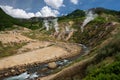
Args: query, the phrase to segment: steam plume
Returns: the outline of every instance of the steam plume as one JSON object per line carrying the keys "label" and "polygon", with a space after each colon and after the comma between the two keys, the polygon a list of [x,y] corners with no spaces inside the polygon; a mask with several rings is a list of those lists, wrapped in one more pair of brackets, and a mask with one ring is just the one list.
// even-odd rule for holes
{"label": "steam plume", "polygon": [[95,19],[96,16],[97,18],[97,14],[93,14],[93,12],[92,11],[88,11],[87,13],[86,11],[86,18],[83,23],[81,27],[81,32],[85,31],[84,30],[84,26],[85,26],[91,21]]}
{"label": "steam plume", "polygon": [[48,31],[53,27],[57,33],[59,32],[59,28],[58,25],[59,27],[58,23],[58,19],[57,18],[55,19],[48,19],[44,20],[44,25],[47,31]]}
{"label": "steam plume", "polygon": [[70,30],[68,26],[65,26],[66,33],[67,32],[71,31]]}
{"label": "steam plume", "polygon": [[54,19],[52,20],[54,28],[56,32],[59,32],[58,21],[58,19]]}
{"label": "steam plume", "polygon": [[45,26],[47,31],[49,31],[49,27],[50,28],[48,20],[44,20],[44,26]]}

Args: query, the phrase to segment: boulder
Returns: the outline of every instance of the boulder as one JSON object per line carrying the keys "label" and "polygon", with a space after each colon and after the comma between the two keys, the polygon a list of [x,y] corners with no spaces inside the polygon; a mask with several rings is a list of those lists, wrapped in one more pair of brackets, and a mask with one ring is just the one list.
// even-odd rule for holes
{"label": "boulder", "polygon": [[48,63],[48,68],[53,69],[55,69],[57,66],[58,65],[54,62],[50,62],[52,63]]}

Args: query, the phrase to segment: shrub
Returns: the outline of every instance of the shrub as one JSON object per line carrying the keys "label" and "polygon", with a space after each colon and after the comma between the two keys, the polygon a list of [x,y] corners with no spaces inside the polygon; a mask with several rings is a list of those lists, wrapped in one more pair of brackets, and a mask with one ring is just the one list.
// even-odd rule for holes
{"label": "shrub", "polygon": [[114,62],[114,63],[109,65],[105,67],[102,67],[98,69],[96,69],[92,71],[91,72],[86,78],[83,79],[86,80],[120,80],[120,76],[119,78],[120,74],[119,75],[120,71],[120,62]]}

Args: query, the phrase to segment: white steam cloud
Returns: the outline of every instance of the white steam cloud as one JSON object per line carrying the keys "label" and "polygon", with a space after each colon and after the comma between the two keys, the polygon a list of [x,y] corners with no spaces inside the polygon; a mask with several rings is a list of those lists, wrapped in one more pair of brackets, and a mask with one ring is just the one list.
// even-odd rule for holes
{"label": "white steam cloud", "polygon": [[59,32],[58,21],[58,19],[54,19],[52,20],[54,27],[55,31],[58,32]]}
{"label": "white steam cloud", "polygon": [[81,32],[85,31],[84,30],[84,26],[86,26],[90,21],[94,20],[97,16],[97,14],[93,14],[93,12],[92,11],[88,11],[87,13],[86,11],[86,18],[83,23],[81,27]]}
{"label": "white steam cloud", "polygon": [[[48,19],[44,20],[44,25],[47,31],[48,31],[53,27],[58,34],[59,30],[58,19],[56,18],[57,19],[52,19],[46,20]],[[52,23],[51,24],[51,22],[52,22]]]}
{"label": "white steam cloud", "polygon": [[70,30],[68,26],[65,26],[66,33],[67,32],[71,31]]}
{"label": "white steam cloud", "polygon": [[48,20],[44,20],[44,26],[45,26],[47,31],[49,31],[49,27],[50,28]]}

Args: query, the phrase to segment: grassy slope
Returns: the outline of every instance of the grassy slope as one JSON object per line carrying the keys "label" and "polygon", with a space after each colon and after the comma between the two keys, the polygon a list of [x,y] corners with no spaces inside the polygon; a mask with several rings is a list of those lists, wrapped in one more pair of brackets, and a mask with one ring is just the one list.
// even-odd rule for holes
{"label": "grassy slope", "polygon": [[25,45],[27,43],[23,43],[17,44],[19,43],[10,44],[2,45],[4,44],[0,43],[0,59],[5,57],[10,56],[16,54],[18,49]]}
{"label": "grassy slope", "polygon": [[98,54],[94,60],[93,60],[92,64],[89,65],[86,70],[86,75],[84,79],[85,80],[120,80],[120,76],[119,78],[120,74],[119,75],[120,71],[120,45],[119,47],[120,41],[120,31],[116,34],[118,35],[113,36],[113,39],[107,44],[103,46],[101,47],[103,48],[98,49],[96,53]]}
{"label": "grassy slope", "polygon": [[33,30],[38,29],[42,26],[42,21],[32,21],[30,18],[29,20],[25,19],[17,19],[12,17],[8,15],[0,8],[0,31],[7,29],[13,29],[14,28],[13,25],[16,25],[25,27],[29,28]]}
{"label": "grassy slope", "polygon": [[67,68],[62,70],[62,71],[52,79],[57,80],[119,80],[120,78],[119,79],[120,74],[119,76],[120,70],[120,45],[119,47],[120,41],[120,27],[118,27],[117,32],[118,33],[114,35],[112,34],[110,35],[112,36],[103,41],[102,42],[100,45],[98,45],[90,50],[89,54],[85,56],[81,57],[77,60],[78,61],[74,63],[70,65],[71,66]]}
{"label": "grassy slope", "polygon": [[[74,35],[71,41],[75,41],[74,42],[86,44],[87,46],[91,47],[90,52],[89,54],[79,59],[74,63],[76,64],[78,63],[78,66],[74,66],[74,68],[69,69],[69,68],[64,70],[53,79],[56,80],[82,80],[80,79],[87,80],[120,80],[119,76],[120,70],[120,61],[119,63],[120,57],[120,45],[119,47],[120,41],[120,24],[114,25],[110,25],[114,22],[120,23],[119,22],[119,17],[118,12],[110,10],[106,10],[108,11],[101,9],[103,10],[99,9],[101,10],[95,11],[100,15],[96,19],[88,24],[85,28],[84,32],[82,34],[80,28],[78,28],[78,24],[74,24],[74,25],[78,30]],[[86,61],[88,62],[83,62],[82,65],[80,63],[84,60],[88,59],[92,56],[93,56],[96,55],[93,59]],[[95,27],[97,24],[98,28],[96,29]],[[113,34],[113,33],[117,33],[118,34]],[[72,64],[69,66],[72,67]],[[67,73],[65,72],[68,71]],[[106,19],[107,18],[109,19]],[[80,21],[79,22],[80,24]]]}
{"label": "grassy slope", "polygon": [[13,18],[8,15],[0,8],[0,30],[5,30],[3,29],[8,28],[12,26],[13,24]]}

